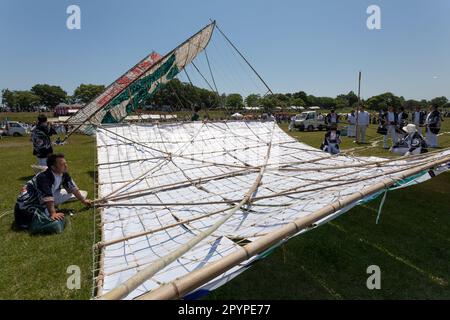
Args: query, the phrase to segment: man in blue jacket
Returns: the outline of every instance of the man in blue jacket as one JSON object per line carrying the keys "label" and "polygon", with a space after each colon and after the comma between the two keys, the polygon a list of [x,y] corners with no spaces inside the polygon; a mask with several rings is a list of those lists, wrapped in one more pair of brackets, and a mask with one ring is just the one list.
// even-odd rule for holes
{"label": "man in blue jacket", "polygon": [[79,190],[75,183],[67,172],[68,166],[63,154],[54,154],[47,157],[47,170],[39,173],[30,180],[23,188],[16,202],[14,211],[15,217],[15,223],[18,228],[25,229],[29,229],[31,233],[60,233],[64,229],[65,223],[64,213],[57,211],[57,206],[75,197],[86,206],[91,206],[91,201],[86,198],[87,192]]}

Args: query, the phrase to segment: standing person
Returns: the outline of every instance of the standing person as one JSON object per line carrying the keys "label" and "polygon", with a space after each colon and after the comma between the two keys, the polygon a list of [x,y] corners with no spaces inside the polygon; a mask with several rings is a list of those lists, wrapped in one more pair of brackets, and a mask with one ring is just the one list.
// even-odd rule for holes
{"label": "standing person", "polygon": [[406,126],[408,123],[408,116],[409,116],[407,112],[405,112],[404,107],[400,107],[400,111],[398,114],[398,120],[397,131],[399,138],[401,138],[407,133],[401,129]]}
{"label": "standing person", "polygon": [[421,134],[417,132],[417,127],[413,124],[409,124],[401,129],[406,133],[405,137],[400,140],[396,145],[392,147],[390,151],[393,153],[408,156],[412,154],[419,154],[428,152],[427,145],[424,139]]}
{"label": "standing person", "polygon": [[356,119],[355,112],[353,109],[349,115],[348,113],[348,125],[347,136],[350,137],[355,137],[355,129]]}
{"label": "standing person", "polygon": [[357,143],[365,143],[365,138],[366,130],[368,127],[370,123],[370,116],[368,112],[364,110],[364,106],[361,105],[358,112],[357,121],[357,125],[356,127],[358,131],[357,135],[358,139]]}
{"label": "standing person", "polygon": [[383,145],[384,149],[389,149],[388,142],[389,135],[391,137],[392,141],[392,145],[395,145],[398,141],[396,129],[398,122],[398,115],[395,111],[394,107],[390,106],[388,109],[388,112],[384,115],[385,121],[385,126],[387,130],[387,134],[384,137],[383,141]]}
{"label": "standing person", "polygon": [[437,108],[437,106],[431,106],[428,114],[425,121],[426,129],[426,141],[430,148],[436,148],[438,147],[438,143],[437,134],[439,133],[440,129],[441,119],[441,115]]}
{"label": "standing person", "polygon": [[422,134],[422,127],[423,127],[425,122],[425,118],[426,114],[422,111],[421,110],[419,106],[418,105],[415,109],[415,112],[412,113],[412,123],[415,124],[417,129],[420,134]]}
{"label": "standing person", "polygon": [[57,134],[53,127],[50,127],[47,122],[47,117],[43,114],[38,116],[36,126],[32,129],[31,136],[32,141],[33,145],[33,155],[35,155],[38,161],[38,165],[45,167],[48,156],[53,153],[53,151],[51,139],[51,135]]}
{"label": "standing person", "polygon": [[294,130],[295,126],[295,121],[296,117],[294,114],[290,119],[288,130],[290,131]]}
{"label": "standing person", "polygon": [[335,124],[337,128],[337,126],[339,123],[339,115],[335,113],[335,110],[333,109],[331,109],[331,111],[325,118],[325,122],[328,127],[331,127],[331,125]]}
{"label": "standing person", "polygon": [[338,154],[340,153],[340,149],[339,145],[341,142],[340,136],[340,132],[337,128],[337,124],[332,124],[329,129],[325,134],[324,140],[320,148],[320,149],[331,154]]}
{"label": "standing person", "polygon": [[32,233],[61,233],[65,225],[64,214],[56,210],[57,206],[75,197],[86,206],[91,206],[91,201],[86,199],[87,191],[80,191],[75,183],[67,172],[68,166],[63,154],[52,154],[47,159],[47,167],[46,171],[41,172],[34,176],[23,188],[16,202],[14,211],[15,219],[15,225],[20,228],[27,229]]}
{"label": "standing person", "polygon": [[[386,136],[387,134],[387,110],[385,109],[383,109],[378,112],[378,124],[377,133],[382,134],[380,135]],[[385,143],[385,147],[387,144],[388,143]],[[383,136],[383,140],[385,139]]]}
{"label": "standing person", "polygon": [[199,121],[200,119],[200,115],[197,113],[200,111],[200,107],[196,106],[194,109],[194,112],[191,118],[191,121]]}

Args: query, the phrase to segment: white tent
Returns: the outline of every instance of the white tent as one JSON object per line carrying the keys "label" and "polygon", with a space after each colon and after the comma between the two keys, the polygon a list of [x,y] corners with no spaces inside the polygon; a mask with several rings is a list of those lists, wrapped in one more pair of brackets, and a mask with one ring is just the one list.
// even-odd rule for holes
{"label": "white tent", "polygon": [[242,114],[238,113],[233,113],[235,114],[231,115],[231,118],[236,119],[243,119],[244,116]]}
{"label": "white tent", "polygon": [[302,106],[290,106],[290,109],[295,110],[303,110],[306,109]]}

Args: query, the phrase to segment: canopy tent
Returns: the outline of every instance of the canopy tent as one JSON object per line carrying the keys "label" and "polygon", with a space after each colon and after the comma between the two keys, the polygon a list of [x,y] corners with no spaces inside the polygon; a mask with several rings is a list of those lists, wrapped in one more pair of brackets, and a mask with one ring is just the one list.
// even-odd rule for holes
{"label": "canopy tent", "polygon": [[231,118],[236,119],[243,119],[244,116],[242,114],[238,113],[235,113],[231,115]]}
{"label": "canopy tent", "polygon": [[449,169],[450,149],[406,158],[388,159],[373,157],[352,157],[345,154],[333,156],[298,141],[288,135],[273,122],[200,122],[146,125],[119,125],[99,127],[97,131],[99,197],[101,201],[102,239],[96,246],[101,250],[100,268],[97,278],[97,298],[169,298],[196,297],[222,285],[247,268],[256,260],[291,237],[330,220],[363,201],[368,201],[393,186],[406,186],[420,182]]}

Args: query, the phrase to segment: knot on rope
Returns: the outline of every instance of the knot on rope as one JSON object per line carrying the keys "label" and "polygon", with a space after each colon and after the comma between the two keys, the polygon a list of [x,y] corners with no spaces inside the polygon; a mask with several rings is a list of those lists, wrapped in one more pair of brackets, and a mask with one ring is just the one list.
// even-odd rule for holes
{"label": "knot on rope", "polygon": [[166,158],[168,161],[172,161],[172,153],[168,153],[168,156],[167,154]]}

